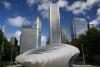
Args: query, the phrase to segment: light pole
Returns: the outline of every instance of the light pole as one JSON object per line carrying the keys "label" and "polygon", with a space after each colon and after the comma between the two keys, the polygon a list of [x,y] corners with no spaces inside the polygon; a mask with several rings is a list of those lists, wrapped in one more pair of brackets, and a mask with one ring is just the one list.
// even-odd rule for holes
{"label": "light pole", "polygon": [[[1,50],[0,61],[1,61],[4,48],[4,39],[3,37],[2,47],[1,45]],[[2,28],[3,33],[5,34],[5,24]]]}
{"label": "light pole", "polygon": [[13,47],[12,45],[11,53],[11,57],[10,64],[12,64],[13,54]]}
{"label": "light pole", "polygon": [[0,61],[2,58],[3,50],[4,46],[4,42],[3,40],[1,50]]}
{"label": "light pole", "polygon": [[85,66],[85,59],[84,48],[82,43],[82,48],[83,58],[83,62]]}

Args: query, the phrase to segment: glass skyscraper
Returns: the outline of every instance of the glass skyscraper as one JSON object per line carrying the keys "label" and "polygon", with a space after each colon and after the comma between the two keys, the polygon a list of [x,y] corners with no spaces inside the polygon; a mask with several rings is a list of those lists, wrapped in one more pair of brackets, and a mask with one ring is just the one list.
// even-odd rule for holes
{"label": "glass skyscraper", "polygon": [[72,22],[72,39],[77,38],[82,34],[86,34],[84,33],[88,30],[88,26],[86,20],[82,18],[74,18],[74,20]]}

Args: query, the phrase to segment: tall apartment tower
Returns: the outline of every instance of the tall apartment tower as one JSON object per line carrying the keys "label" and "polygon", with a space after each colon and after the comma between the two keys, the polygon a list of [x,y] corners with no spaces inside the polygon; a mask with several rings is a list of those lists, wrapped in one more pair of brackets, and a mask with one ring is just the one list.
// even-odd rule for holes
{"label": "tall apartment tower", "polygon": [[61,36],[60,23],[60,17],[59,6],[56,4],[50,4],[50,44],[60,44],[61,42]]}
{"label": "tall apartment tower", "polygon": [[21,39],[20,44],[21,44],[20,47],[20,53],[26,52],[27,51],[31,49],[38,48],[41,44],[41,26],[39,18],[36,19],[38,20],[36,20],[34,28],[27,26],[23,26],[22,31],[21,37],[20,41]]}

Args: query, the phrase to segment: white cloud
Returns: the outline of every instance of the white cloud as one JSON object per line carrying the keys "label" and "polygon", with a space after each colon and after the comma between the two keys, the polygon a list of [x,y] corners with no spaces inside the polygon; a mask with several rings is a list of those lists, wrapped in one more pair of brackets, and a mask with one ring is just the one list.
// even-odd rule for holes
{"label": "white cloud", "polygon": [[89,23],[95,25],[96,25],[100,24],[100,8],[97,9],[97,14],[96,19],[93,20]]}
{"label": "white cloud", "polygon": [[67,7],[68,3],[66,0],[58,0],[57,5],[58,3],[59,7],[64,8],[62,7]]}
{"label": "white cloud", "polygon": [[[38,10],[42,16],[44,18],[48,18],[49,16],[49,5],[52,4],[53,4],[53,0],[27,0],[27,2],[29,6],[33,6],[34,4],[38,3]],[[57,4],[62,8],[67,6],[67,1],[65,0],[59,0],[54,4]]]}
{"label": "white cloud", "polygon": [[[59,8],[66,8],[68,10],[73,12],[73,14],[77,14],[75,15],[83,13],[84,15],[85,11],[86,11],[92,8],[93,6],[94,5],[98,3],[100,3],[100,0],[86,0],[86,2],[82,1],[75,1],[72,5],[68,5],[68,1],[64,0],[56,0],[55,4],[57,4],[61,7]],[[38,3],[38,10],[40,13],[44,18],[48,18],[49,14],[49,6],[52,2],[53,4],[53,0],[27,0],[27,3],[32,6],[34,6],[32,5]]]}
{"label": "white cloud", "polygon": [[7,22],[12,25],[17,27],[21,27],[23,25],[29,25],[30,23],[31,22],[24,17],[18,16],[13,18],[9,18],[8,17]]}
{"label": "white cloud", "polygon": [[[38,10],[41,14],[43,17],[44,18],[48,18],[49,16],[49,5],[54,3],[52,2],[54,1],[46,0],[42,0],[40,5],[38,5]],[[63,0],[59,0],[54,4],[58,4],[58,5],[60,8],[67,7],[68,4],[67,1]]]}
{"label": "white cloud", "polygon": [[6,9],[10,9],[11,5],[9,2],[3,1],[2,3]]}
{"label": "white cloud", "polygon": [[41,46],[46,46],[47,37],[42,35],[41,38]]}
{"label": "white cloud", "polygon": [[8,41],[10,41],[10,38],[14,35],[12,33],[8,32],[4,34],[6,35],[4,36],[6,36]]}
{"label": "white cloud", "polygon": [[67,9],[71,11],[75,14],[86,13],[84,12],[92,8],[93,6],[94,5],[98,3],[100,3],[100,0],[87,0],[86,2],[80,1],[75,1],[70,7],[69,5]]}
{"label": "white cloud", "polygon": [[33,5],[39,3],[37,4],[41,3],[39,4],[50,2],[50,0],[27,0],[28,7],[29,6],[31,6],[32,8]]}
{"label": "white cloud", "polygon": [[17,30],[19,31],[17,31],[14,33],[14,37],[16,37],[18,41],[18,45],[20,43],[20,39],[21,31]]}
{"label": "white cloud", "polygon": [[27,4],[31,7],[33,6],[33,4],[37,3],[39,0],[27,0]]}
{"label": "white cloud", "polygon": [[75,14],[82,12],[83,9],[82,6],[83,3],[80,1],[75,1],[72,5],[67,8],[67,9],[71,11]]}
{"label": "white cloud", "polygon": [[100,2],[100,0],[87,0],[86,5],[87,6],[91,7],[93,5],[99,2]]}
{"label": "white cloud", "polygon": [[18,41],[18,46],[20,43],[20,39],[21,31],[17,30],[19,31],[17,31],[13,33],[9,32],[5,33],[6,38],[7,36],[7,38],[9,42],[11,37],[16,37]]}
{"label": "white cloud", "polygon": [[38,10],[44,18],[47,18],[49,15],[49,5],[53,2],[45,2],[47,3],[43,3],[39,5],[38,6]]}

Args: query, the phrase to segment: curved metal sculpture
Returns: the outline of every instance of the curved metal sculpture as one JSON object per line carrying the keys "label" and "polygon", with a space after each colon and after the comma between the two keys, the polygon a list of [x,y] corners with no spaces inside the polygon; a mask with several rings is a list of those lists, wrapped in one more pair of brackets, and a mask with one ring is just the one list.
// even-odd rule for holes
{"label": "curved metal sculpture", "polygon": [[50,45],[42,47],[35,49],[33,49],[22,54],[18,56],[17,55],[16,61],[17,63],[23,65],[21,66],[30,67],[71,67],[71,61],[72,63],[74,59],[72,58],[75,58],[79,53],[79,52],[78,48],[75,47],[71,45],[63,44],[57,45],[59,44],[55,45]]}
{"label": "curved metal sculpture", "polygon": [[[58,5],[54,4],[51,4],[50,7],[50,37],[49,35],[50,39],[50,45],[46,45],[46,46],[33,49],[26,52],[16,57],[16,62],[21,65],[25,67],[71,67],[71,63],[72,64],[74,60],[77,56],[79,53],[79,52],[78,48],[74,47],[75,46],[65,44],[61,44],[61,38],[60,23],[60,16],[59,9]],[[27,46],[29,45],[27,44],[26,44]]]}

